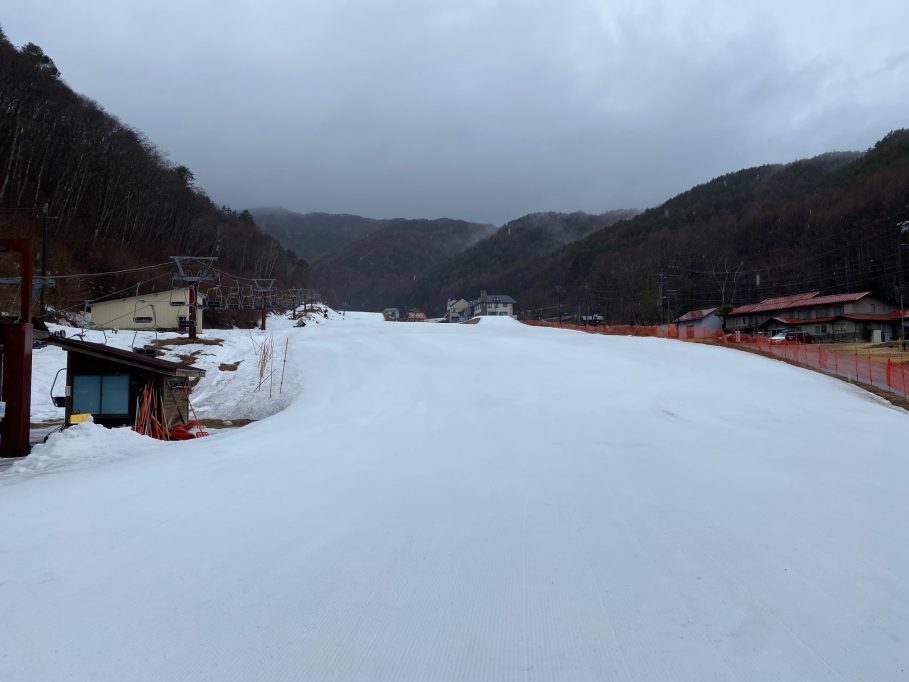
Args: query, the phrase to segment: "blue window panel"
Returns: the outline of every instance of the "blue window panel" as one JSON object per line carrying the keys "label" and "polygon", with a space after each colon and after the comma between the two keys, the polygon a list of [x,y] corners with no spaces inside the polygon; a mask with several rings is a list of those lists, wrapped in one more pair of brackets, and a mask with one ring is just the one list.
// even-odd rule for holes
{"label": "blue window panel", "polygon": [[125,414],[129,413],[129,379],[127,375],[106,375],[102,377],[101,394],[101,414]]}
{"label": "blue window panel", "polygon": [[77,375],[73,377],[72,400],[72,412],[79,414],[85,413],[92,414],[99,414],[101,411],[101,376],[95,375]]}

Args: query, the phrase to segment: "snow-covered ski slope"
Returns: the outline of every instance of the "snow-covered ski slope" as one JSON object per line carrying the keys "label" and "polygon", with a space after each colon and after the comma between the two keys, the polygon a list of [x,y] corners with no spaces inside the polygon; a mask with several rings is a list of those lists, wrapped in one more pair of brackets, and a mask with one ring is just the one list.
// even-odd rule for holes
{"label": "snow-covered ski slope", "polygon": [[298,396],[284,411],[257,423],[190,443],[167,444],[91,426],[70,430],[45,447],[45,453],[120,453],[115,462],[6,475],[0,482],[0,680],[16,680],[676,680],[837,680],[883,682],[909,679],[909,460],[904,448],[909,416],[844,383],[751,354],[676,341],[612,337],[528,327],[501,318],[476,325],[393,324],[364,314],[288,331]]}

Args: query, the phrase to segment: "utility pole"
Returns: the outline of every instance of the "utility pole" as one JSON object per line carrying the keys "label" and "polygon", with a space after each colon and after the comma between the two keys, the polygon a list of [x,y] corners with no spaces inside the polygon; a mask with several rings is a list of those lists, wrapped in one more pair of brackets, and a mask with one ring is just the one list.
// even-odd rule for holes
{"label": "utility pole", "polygon": [[[42,281],[46,281],[47,273],[48,241],[48,222],[49,204],[45,203],[42,208],[43,228],[42,254],[41,263],[41,271]],[[41,296],[40,307],[42,316],[46,313],[46,299],[45,286],[41,286]]]}
{"label": "utility pole", "polygon": [[905,234],[909,233],[909,219],[896,224],[899,229],[898,235],[898,267],[900,303],[900,318],[899,322],[901,347],[905,348],[905,323],[904,319],[905,311],[904,304],[905,284],[902,257],[902,248],[907,245],[902,241]]}
{"label": "utility pole", "polygon": [[557,296],[557,304],[558,324],[562,324],[562,298],[564,290],[561,285],[557,285],[555,289]]}
{"label": "utility pole", "polygon": [[659,290],[658,298],[658,302],[660,318],[660,325],[664,324],[663,323],[664,313],[663,314],[664,308],[663,285],[664,272],[663,274],[662,270],[659,274],[658,290]]}

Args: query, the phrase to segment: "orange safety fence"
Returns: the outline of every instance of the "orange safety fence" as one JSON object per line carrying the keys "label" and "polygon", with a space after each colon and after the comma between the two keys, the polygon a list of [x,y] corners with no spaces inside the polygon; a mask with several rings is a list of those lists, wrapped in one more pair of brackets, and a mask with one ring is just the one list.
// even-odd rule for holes
{"label": "orange safety fence", "polygon": [[609,324],[591,325],[580,325],[572,323],[561,323],[533,320],[523,320],[526,325],[578,330],[586,332],[613,335],[626,335],[630,336],[704,340],[709,339],[720,340],[724,335],[724,331],[716,329],[701,329],[693,327],[679,327],[675,325],[613,325]]}
{"label": "orange safety fence", "polygon": [[909,368],[903,363],[889,358],[884,361],[859,354],[825,348],[820,345],[793,342],[771,343],[764,337],[712,329],[702,329],[672,325],[603,325],[589,326],[566,323],[560,324],[546,321],[526,320],[525,325],[575,330],[590,333],[688,340],[711,340],[718,343],[747,348],[758,353],[782,359],[854,382],[865,384],[909,398]]}

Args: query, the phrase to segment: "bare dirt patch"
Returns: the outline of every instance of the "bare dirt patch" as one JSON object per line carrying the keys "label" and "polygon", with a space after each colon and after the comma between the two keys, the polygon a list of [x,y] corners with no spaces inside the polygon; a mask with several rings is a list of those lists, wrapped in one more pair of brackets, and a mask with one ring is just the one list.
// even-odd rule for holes
{"label": "bare dirt patch", "polygon": [[220,363],[218,369],[221,371],[236,371],[242,362],[242,360],[231,363]]}
{"label": "bare dirt patch", "polygon": [[206,427],[211,428],[235,428],[245,426],[258,420],[250,419],[203,419],[199,421]]}
{"label": "bare dirt patch", "polygon": [[223,340],[215,338],[207,338],[199,337],[195,339],[191,339],[188,337],[179,337],[176,338],[161,340],[158,345],[162,347],[185,345],[210,345],[223,346]]}
{"label": "bare dirt patch", "polygon": [[178,358],[185,364],[192,365],[202,352],[200,351],[193,351],[192,353],[186,354],[178,354]]}
{"label": "bare dirt patch", "polygon": [[886,363],[888,359],[895,363],[904,364],[909,363],[909,353],[904,348],[900,341],[892,341],[878,344],[866,343],[826,343],[821,346],[826,350],[834,350],[841,353],[856,354],[861,358],[867,358],[871,360]]}

